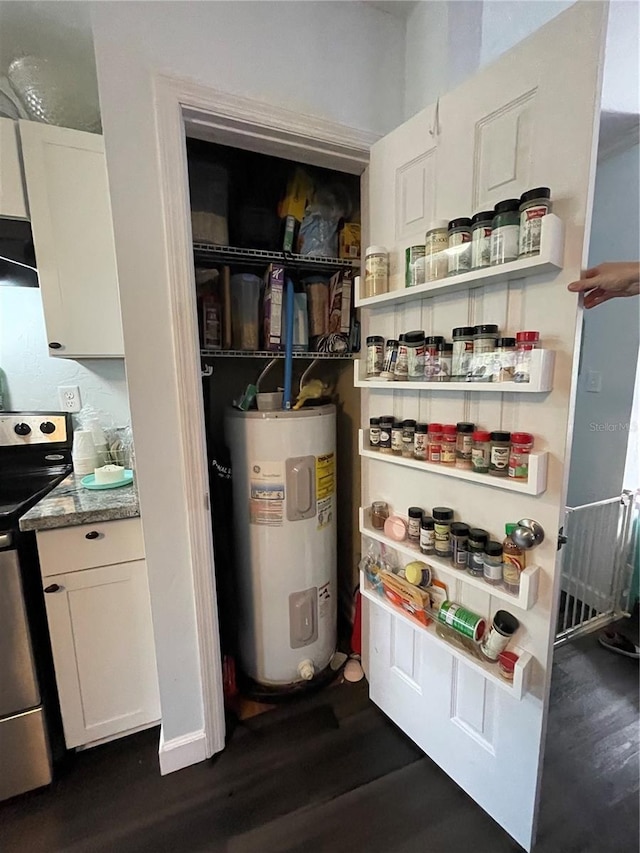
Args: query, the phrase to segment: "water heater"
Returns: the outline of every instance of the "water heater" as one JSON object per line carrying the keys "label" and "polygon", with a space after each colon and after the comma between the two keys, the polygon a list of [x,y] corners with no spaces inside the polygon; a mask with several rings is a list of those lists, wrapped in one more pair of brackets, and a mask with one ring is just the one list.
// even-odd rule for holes
{"label": "water heater", "polygon": [[225,431],[232,462],[236,563],[239,604],[239,659],[246,674],[262,685],[283,687],[312,677],[327,666],[336,648],[336,481],[335,458],[336,412],[333,404],[294,411],[248,412],[228,409],[225,420]]}

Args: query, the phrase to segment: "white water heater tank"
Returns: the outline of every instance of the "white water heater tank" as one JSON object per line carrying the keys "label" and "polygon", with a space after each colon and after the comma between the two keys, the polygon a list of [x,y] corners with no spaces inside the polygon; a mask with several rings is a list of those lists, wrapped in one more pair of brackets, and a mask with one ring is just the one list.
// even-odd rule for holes
{"label": "white water heater tank", "polygon": [[245,412],[229,408],[225,420],[225,431],[232,464],[235,545],[239,599],[239,641],[240,663],[245,673],[260,684],[282,687],[311,678],[328,666],[336,647],[336,472],[335,467],[336,411],[332,404],[293,411]]}

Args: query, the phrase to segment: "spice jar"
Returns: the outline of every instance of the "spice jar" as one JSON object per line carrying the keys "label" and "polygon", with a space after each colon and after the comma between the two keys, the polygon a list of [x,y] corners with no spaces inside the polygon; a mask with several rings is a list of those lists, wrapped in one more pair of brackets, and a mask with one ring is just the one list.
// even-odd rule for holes
{"label": "spice jar", "polygon": [[394,373],[398,352],[399,341],[394,339],[388,339],[386,344],[381,373],[379,379],[393,381],[395,377]]}
{"label": "spice jar", "polygon": [[410,542],[414,544],[419,544],[420,536],[421,522],[423,515],[423,510],[418,507],[409,507],[408,512],[408,535],[407,537]]}
{"label": "spice jar", "polygon": [[422,380],[431,381],[435,381],[440,368],[439,361],[441,350],[444,340],[443,336],[435,335],[437,336],[428,336],[425,341],[424,375]]}
{"label": "spice jar", "polygon": [[505,649],[513,635],[519,627],[519,620],[507,611],[499,610],[494,615],[490,629],[484,636],[482,641],[481,648],[482,654],[490,661],[497,661],[499,656]]}
{"label": "spice jar", "polygon": [[365,251],[365,292],[366,296],[373,296],[388,292],[388,257],[387,248],[380,246],[369,246]]}
{"label": "spice jar", "polygon": [[435,552],[437,556],[444,558],[449,558],[451,554],[450,528],[453,517],[453,510],[446,507],[434,507],[432,513],[434,521],[435,543]]}
{"label": "spice jar", "polygon": [[367,377],[378,377],[382,371],[384,346],[384,338],[381,336],[368,336],[366,339],[367,352],[366,367],[366,373]]}
{"label": "spice jar", "polygon": [[446,277],[448,270],[448,264],[447,251],[449,243],[448,230],[448,220],[441,220],[432,224],[425,237],[425,281],[432,281]]}
{"label": "spice jar", "polygon": [[408,378],[408,359],[407,346],[404,334],[399,334],[398,349],[394,373],[394,377],[396,381],[406,381]]}
{"label": "spice jar", "polygon": [[425,363],[425,335],[423,330],[418,330],[405,333],[405,340],[407,351],[407,377],[409,381],[424,381]]}
{"label": "spice jar", "polygon": [[521,331],[516,334],[516,351],[514,373],[514,382],[530,382],[530,371],[531,351],[538,347],[540,337],[538,331]]}
{"label": "spice jar", "polygon": [[425,280],[425,245],[416,245],[418,246],[408,247],[405,252],[405,286],[410,287],[423,284]]}
{"label": "spice jar", "polygon": [[515,432],[511,434],[511,446],[509,458],[508,473],[509,478],[513,479],[526,481],[528,479],[529,463],[529,455],[533,447],[533,435],[522,432]]}
{"label": "spice jar", "polygon": [[472,577],[482,578],[484,571],[484,555],[485,547],[489,537],[487,532],[482,529],[477,528],[469,530],[468,543],[468,552],[467,571]]}
{"label": "spice jar", "polygon": [[442,425],[437,423],[433,423],[428,425],[428,434],[427,457],[428,461],[434,463],[439,463],[441,460],[442,432]]}
{"label": "spice jar", "polygon": [[467,568],[468,554],[469,525],[459,522],[453,522],[450,529],[451,543],[451,560],[452,564],[455,568],[463,570]]}
{"label": "spice jar", "polygon": [[446,424],[442,428],[441,463],[447,465],[455,465],[456,460],[457,428],[455,424]]}
{"label": "spice jar", "polygon": [[472,257],[471,264],[473,269],[477,269],[489,266],[491,261],[491,244],[492,224],[494,216],[494,211],[484,211],[475,214],[471,219],[472,241]]}
{"label": "spice jar", "polygon": [[431,516],[423,515],[421,523],[420,538],[420,549],[423,554],[432,554],[435,550],[435,539],[434,520]]}
{"label": "spice jar", "polygon": [[497,265],[517,259],[519,254],[520,199],[509,199],[496,204],[494,211],[494,216],[492,224],[491,247],[491,265]]}
{"label": "spice jar", "polygon": [[380,421],[380,436],[379,449],[381,453],[388,454],[392,454],[392,445],[391,447],[392,437],[393,419],[381,418]]}
{"label": "spice jar", "polygon": [[369,446],[371,450],[378,450],[380,442],[380,418],[374,417],[369,419]]}
{"label": "spice jar", "polygon": [[483,570],[484,580],[488,583],[495,586],[502,584],[503,566],[503,547],[501,543],[494,540],[489,540],[485,546],[483,560]]}
{"label": "spice jar", "polygon": [[465,380],[471,369],[471,361],[473,353],[474,339],[474,327],[459,327],[453,329],[452,335],[453,341],[452,367],[451,374],[453,380],[461,381]]}
{"label": "spice jar", "polygon": [[430,586],[432,579],[432,575],[431,568],[425,563],[416,560],[408,564],[404,568],[404,573],[405,579],[410,583],[425,588]]}
{"label": "spice jar", "polygon": [[497,380],[501,382],[508,381],[513,381],[515,364],[516,344],[516,339],[512,337],[501,337],[496,340],[496,346],[495,351],[499,365]]}
{"label": "spice jar", "polygon": [[455,468],[471,470],[472,466],[472,454],[474,423],[457,423],[456,451]]}
{"label": "spice jar", "polygon": [[406,458],[413,458],[414,456],[415,443],[416,421],[413,419],[405,419],[402,424],[402,456]]}
{"label": "spice jar", "polygon": [[494,431],[490,433],[491,448],[490,446],[490,462],[489,471],[490,475],[501,477],[508,477],[509,455],[511,434],[506,431]]}
{"label": "spice jar", "polygon": [[517,595],[520,588],[520,577],[525,565],[524,555],[524,551],[512,540],[511,536],[517,525],[513,523],[506,523],[505,528],[506,535],[503,544],[503,582],[506,590],[511,593]]}
{"label": "spice jar", "polygon": [[394,455],[402,455],[402,437],[403,431],[402,422],[395,418],[392,425],[391,438],[391,448]]}
{"label": "spice jar", "polygon": [[476,355],[486,353],[494,352],[496,347],[496,343],[498,336],[498,326],[494,324],[483,324],[473,327],[473,354]]}
{"label": "spice jar", "polygon": [[521,195],[519,208],[520,214],[519,256],[539,254],[540,250],[542,219],[547,213],[551,212],[550,189],[545,186],[527,191]]}
{"label": "spice jar", "polygon": [[490,460],[490,432],[482,430],[478,430],[473,432],[472,438],[473,442],[472,447],[472,470],[476,473],[485,474],[489,472]]}
{"label": "spice jar", "polygon": [[389,516],[389,511],[388,504],[383,501],[374,501],[371,506],[371,522],[374,529],[380,530],[384,528],[385,521]]}
{"label": "spice jar", "polygon": [[427,424],[421,423],[423,424],[417,424],[415,429],[414,446],[414,456],[416,459],[425,460],[427,459]]}
{"label": "spice jar", "polygon": [[471,267],[471,219],[466,217],[462,217],[450,221],[448,225],[448,275],[452,275],[467,272]]}
{"label": "spice jar", "polygon": [[452,366],[453,344],[449,342],[444,342],[441,346],[438,360],[439,362],[439,368],[434,378],[437,381],[443,382],[451,379]]}
{"label": "spice jar", "polygon": [[512,682],[514,679],[514,675],[515,667],[520,657],[511,651],[502,651],[498,658],[498,663],[500,675],[506,680]]}

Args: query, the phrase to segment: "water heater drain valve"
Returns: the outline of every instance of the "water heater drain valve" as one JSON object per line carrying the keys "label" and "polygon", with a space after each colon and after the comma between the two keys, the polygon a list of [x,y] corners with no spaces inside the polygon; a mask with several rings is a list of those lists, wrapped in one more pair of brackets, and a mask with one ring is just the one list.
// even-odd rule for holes
{"label": "water heater drain valve", "polygon": [[312,660],[307,659],[300,662],[298,666],[298,672],[301,678],[305,680],[312,680],[314,676],[315,672],[314,664]]}

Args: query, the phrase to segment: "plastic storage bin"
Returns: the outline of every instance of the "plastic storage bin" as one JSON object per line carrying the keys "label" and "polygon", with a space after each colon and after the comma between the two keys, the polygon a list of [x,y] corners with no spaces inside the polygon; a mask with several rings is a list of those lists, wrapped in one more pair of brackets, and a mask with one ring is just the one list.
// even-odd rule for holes
{"label": "plastic storage bin", "polygon": [[260,278],[252,274],[244,273],[231,276],[232,337],[233,341],[233,349],[238,350],[252,351],[259,350],[259,307],[262,282]]}

